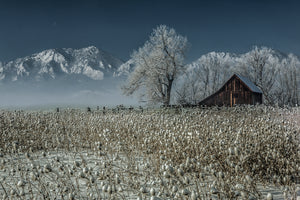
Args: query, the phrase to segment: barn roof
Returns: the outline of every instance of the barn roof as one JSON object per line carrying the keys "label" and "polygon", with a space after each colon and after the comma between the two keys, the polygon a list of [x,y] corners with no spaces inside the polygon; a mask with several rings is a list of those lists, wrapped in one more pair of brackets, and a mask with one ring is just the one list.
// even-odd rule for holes
{"label": "barn roof", "polygon": [[262,93],[262,91],[251,81],[247,78],[238,74],[234,74],[251,90],[251,91],[257,93]]}
{"label": "barn roof", "polygon": [[218,94],[225,86],[229,81],[235,77],[236,77],[241,80],[241,81],[251,92],[256,93],[262,94],[262,91],[251,81],[247,78],[238,74],[233,74],[229,80],[228,78],[228,81],[217,91],[211,95],[207,97],[200,102],[200,105],[203,101],[204,102],[209,99]]}

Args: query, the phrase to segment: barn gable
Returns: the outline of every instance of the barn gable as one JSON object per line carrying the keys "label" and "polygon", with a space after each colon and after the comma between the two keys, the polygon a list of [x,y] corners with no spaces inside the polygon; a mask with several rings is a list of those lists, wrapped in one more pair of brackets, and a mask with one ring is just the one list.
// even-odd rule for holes
{"label": "barn gable", "polygon": [[248,104],[253,105],[262,103],[262,93],[260,89],[252,82],[247,78],[243,76],[235,74],[219,89],[219,90],[210,96],[206,98],[199,103],[201,105],[206,105],[211,106],[215,105],[222,106],[231,106],[239,104]]}

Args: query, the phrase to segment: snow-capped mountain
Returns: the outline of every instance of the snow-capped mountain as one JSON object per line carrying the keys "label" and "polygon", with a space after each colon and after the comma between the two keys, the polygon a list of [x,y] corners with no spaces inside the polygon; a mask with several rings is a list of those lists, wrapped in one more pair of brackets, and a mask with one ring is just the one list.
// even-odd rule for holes
{"label": "snow-capped mountain", "polygon": [[11,61],[5,64],[0,64],[0,82],[7,82],[30,81],[38,81],[64,79],[73,79],[102,80],[108,77],[112,77],[113,75],[123,63],[121,60],[104,51],[100,50],[93,46],[80,49],[62,48],[56,49],[50,49],[28,56]]}
{"label": "snow-capped mountain", "polygon": [[117,70],[114,75],[114,77],[126,77],[132,72],[134,68],[133,63],[134,61],[131,59],[129,59],[129,60],[121,65],[120,66]]}

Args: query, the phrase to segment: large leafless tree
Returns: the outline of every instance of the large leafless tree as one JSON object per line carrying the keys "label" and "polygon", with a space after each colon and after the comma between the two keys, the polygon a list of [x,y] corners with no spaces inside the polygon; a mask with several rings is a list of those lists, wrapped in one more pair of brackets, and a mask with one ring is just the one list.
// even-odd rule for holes
{"label": "large leafless tree", "polygon": [[298,58],[294,55],[293,54],[289,54],[287,58],[285,58],[281,61],[281,65],[277,82],[275,96],[279,105],[287,105],[294,106],[299,105],[300,101],[300,62]]}
{"label": "large leafless tree", "polygon": [[187,38],[177,34],[175,30],[164,25],[161,25],[154,29],[149,39],[145,44],[131,55],[132,63],[134,66],[134,71],[129,76],[126,84],[123,88],[123,92],[127,95],[131,95],[136,92],[140,94],[143,99],[150,103],[161,103],[164,105],[170,105],[172,90],[175,80],[177,79],[184,69],[184,63],[185,55],[188,45]]}
{"label": "large leafless tree", "polygon": [[233,59],[230,55],[226,53],[211,52],[202,56],[196,61],[188,66],[186,71],[182,78],[181,86],[177,88],[177,102],[181,104],[197,104],[201,100],[217,91],[220,87],[231,75],[231,70]]}
{"label": "large leafless tree", "polygon": [[275,101],[273,93],[274,93],[274,86],[277,76],[278,78],[278,73],[280,66],[279,58],[273,55],[276,53],[271,49],[266,47],[259,47],[255,46],[252,50],[242,56],[243,63],[241,63],[242,67],[242,71],[244,75],[248,77],[252,82],[260,88],[263,94],[265,104],[274,104]]}

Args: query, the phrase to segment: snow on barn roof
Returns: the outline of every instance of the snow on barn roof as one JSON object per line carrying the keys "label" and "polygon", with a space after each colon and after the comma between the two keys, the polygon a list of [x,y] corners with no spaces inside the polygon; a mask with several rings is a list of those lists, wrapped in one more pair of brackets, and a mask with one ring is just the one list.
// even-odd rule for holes
{"label": "snow on barn roof", "polygon": [[236,74],[237,77],[247,85],[252,92],[258,93],[262,93],[262,91],[251,81],[247,78],[243,76]]}

